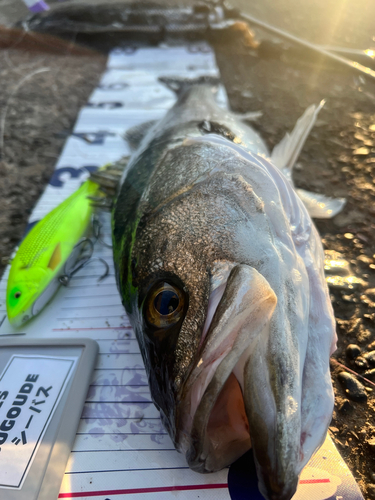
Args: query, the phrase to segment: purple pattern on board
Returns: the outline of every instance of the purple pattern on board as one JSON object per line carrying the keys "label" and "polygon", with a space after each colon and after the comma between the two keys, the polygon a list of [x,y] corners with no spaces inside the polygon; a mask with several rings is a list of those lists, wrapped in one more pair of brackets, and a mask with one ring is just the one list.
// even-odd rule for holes
{"label": "purple pattern on board", "polygon": [[152,441],[160,445],[164,444],[165,442],[165,440],[166,434],[154,434],[150,436]]}
{"label": "purple pattern on board", "polygon": [[111,434],[109,435],[111,440],[116,443],[121,443],[127,440],[128,439],[128,435],[120,434]]}
{"label": "purple pattern on board", "polygon": [[135,339],[135,336],[133,330],[128,330],[126,331],[118,331],[117,334],[117,338],[118,340],[131,339]]}
{"label": "purple pattern on board", "polygon": [[89,402],[94,401],[111,405],[113,401],[115,402],[124,403],[128,402],[151,403],[148,386],[137,386],[133,387],[118,385],[109,385],[105,386],[90,386],[88,393],[87,400]]}
{"label": "purple pattern on board", "polygon": [[49,6],[42,0],[39,1],[30,7],[29,8],[30,11],[34,13],[37,13],[49,10]]}
{"label": "purple pattern on board", "polygon": [[139,434],[140,432],[138,426],[133,422],[131,422],[130,427],[131,432],[134,434]]}
{"label": "purple pattern on board", "polygon": [[141,386],[146,385],[148,388],[147,378],[143,372],[140,373],[135,371],[133,377],[129,380],[128,385],[133,386]]}
{"label": "purple pattern on board", "polygon": [[89,434],[99,438],[99,437],[103,437],[105,434],[104,429],[100,427],[98,427],[89,430]]}
{"label": "purple pattern on board", "polygon": [[112,344],[109,350],[110,353],[115,353],[119,354],[128,353],[130,352],[130,339],[120,339],[122,340],[112,342]]}

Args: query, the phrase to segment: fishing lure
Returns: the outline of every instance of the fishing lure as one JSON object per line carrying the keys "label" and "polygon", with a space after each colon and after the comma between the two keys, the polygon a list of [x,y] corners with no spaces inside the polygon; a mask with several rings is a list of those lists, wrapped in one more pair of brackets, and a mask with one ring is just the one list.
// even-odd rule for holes
{"label": "fishing lure", "polygon": [[15,326],[19,326],[40,312],[53,296],[61,284],[66,285],[71,275],[83,266],[92,255],[74,267],[87,242],[91,255],[93,248],[93,242],[84,237],[92,217],[94,208],[91,199],[99,196],[99,186],[89,178],[70,196],[49,213],[33,227],[21,243],[12,263],[7,284],[6,305],[9,322]]}

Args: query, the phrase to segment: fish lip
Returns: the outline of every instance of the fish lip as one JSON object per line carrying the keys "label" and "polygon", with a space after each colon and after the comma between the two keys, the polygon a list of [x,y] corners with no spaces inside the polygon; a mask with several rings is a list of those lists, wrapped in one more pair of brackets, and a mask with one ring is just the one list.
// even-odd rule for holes
{"label": "fish lip", "polygon": [[[268,478],[264,478],[263,474],[263,483],[259,480],[258,485],[259,489],[264,498],[271,500],[289,500],[293,497],[296,492],[298,486],[299,478],[299,474],[296,474],[294,481],[289,481],[289,484],[281,483],[275,484],[271,489],[270,485],[270,481],[267,481]],[[256,467],[258,476],[261,474],[258,467]],[[265,485],[269,485],[268,489]]]}

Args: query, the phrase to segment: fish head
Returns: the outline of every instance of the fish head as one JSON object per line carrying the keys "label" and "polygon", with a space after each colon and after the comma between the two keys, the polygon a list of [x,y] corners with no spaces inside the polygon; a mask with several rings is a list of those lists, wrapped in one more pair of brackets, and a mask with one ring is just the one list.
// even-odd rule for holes
{"label": "fish head", "polygon": [[[143,210],[132,233],[131,244],[122,246],[130,249],[117,276],[123,301],[138,340],[148,376],[152,398],[177,449],[184,453],[190,467],[197,472],[213,472],[228,466],[253,447],[261,494],[270,500],[289,500],[296,491],[299,475],[304,465],[324,439],[332,412],[332,391],[329,375],[330,330],[322,328],[322,347],[307,348],[310,299],[309,277],[305,266],[292,241],[291,231],[284,213],[273,222],[264,207],[264,201],[241,174],[231,172],[227,162],[225,172],[221,171],[168,199],[166,203]],[[267,188],[274,200],[272,210],[281,209],[276,188],[272,184]],[[318,300],[317,323],[325,310],[325,296]],[[178,160],[185,158],[183,149]],[[236,169],[241,161],[236,157]]]}
{"label": "fish head", "polygon": [[13,326],[19,326],[30,319],[33,315],[33,306],[36,300],[43,290],[49,274],[47,270],[40,267],[34,267],[30,268],[21,268],[13,267],[8,279],[6,301],[7,313],[9,321]]}

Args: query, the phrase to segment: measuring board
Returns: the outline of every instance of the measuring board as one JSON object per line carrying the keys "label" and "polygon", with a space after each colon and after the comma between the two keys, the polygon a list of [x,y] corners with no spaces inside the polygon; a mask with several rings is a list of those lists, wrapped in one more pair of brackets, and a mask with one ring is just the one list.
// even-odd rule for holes
{"label": "measuring board", "polygon": [[[107,500],[144,500],[187,499],[213,500],[259,498],[251,455],[247,454],[230,468],[217,473],[201,475],[188,469],[184,456],[177,452],[161,423],[158,412],[152,403],[142,360],[134,334],[124,310],[116,287],[111,250],[98,241],[95,245],[94,257],[104,258],[110,267],[110,275],[99,284],[98,279],[103,273],[102,263],[95,261],[76,274],[67,288],[61,287],[55,297],[37,317],[17,330],[11,327],[5,315],[5,293],[8,268],[0,284],[0,335],[22,334],[29,338],[45,338],[88,337],[98,342],[100,350],[91,385],[83,410],[77,434],[62,482],[59,498],[73,498]],[[176,101],[175,94],[159,81],[159,77],[173,77],[193,79],[203,76],[220,77],[212,49],[205,42],[188,46],[112,50],[108,58],[107,69],[85,107],[80,112],[72,135],[68,138],[50,182],[35,208],[30,219],[31,225],[40,219],[78,188],[92,170],[131,153],[123,136],[129,128],[147,121],[161,118]],[[362,498],[353,478],[328,437],[325,445],[303,472],[296,498],[322,500],[326,498],[358,500]],[[101,213],[104,240],[111,242],[110,215]],[[221,86],[217,98],[223,108],[228,105],[225,89]],[[1,490],[1,500],[7,500]]]}

